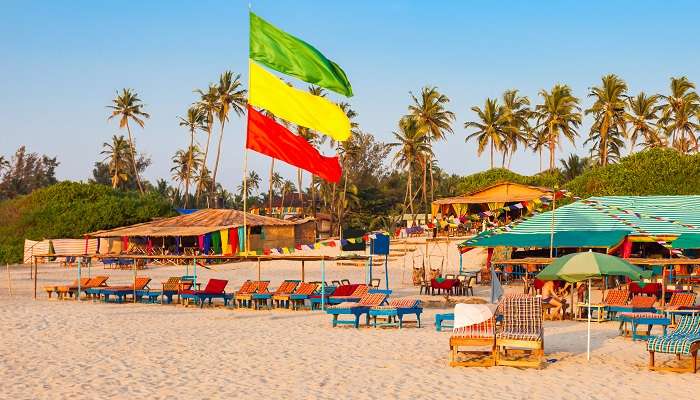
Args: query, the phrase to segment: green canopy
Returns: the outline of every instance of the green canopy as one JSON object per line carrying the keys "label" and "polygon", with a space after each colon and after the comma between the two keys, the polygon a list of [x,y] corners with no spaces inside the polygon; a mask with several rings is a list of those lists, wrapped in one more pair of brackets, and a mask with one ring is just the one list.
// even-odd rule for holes
{"label": "green canopy", "polygon": [[613,256],[590,251],[588,252],[576,253],[561,257],[555,260],[541,271],[536,277],[541,280],[563,280],[569,282],[576,282],[596,277],[609,276],[626,276],[633,280],[639,280],[643,277],[647,277],[649,274],[640,268],[620,258]]}
{"label": "green canopy", "polygon": [[[627,235],[631,232],[628,230],[593,231],[577,230],[572,231],[559,231],[554,233],[554,239],[553,243],[555,248],[572,247],[585,247],[608,248],[614,247],[622,242]],[[463,243],[462,246],[475,247],[494,247],[498,246],[515,247],[527,247],[546,248],[550,247],[551,238],[550,233],[500,233],[502,234],[482,235],[473,238]]]}
{"label": "green canopy", "polygon": [[700,249],[700,233],[683,233],[676,239],[671,243],[673,249]]}

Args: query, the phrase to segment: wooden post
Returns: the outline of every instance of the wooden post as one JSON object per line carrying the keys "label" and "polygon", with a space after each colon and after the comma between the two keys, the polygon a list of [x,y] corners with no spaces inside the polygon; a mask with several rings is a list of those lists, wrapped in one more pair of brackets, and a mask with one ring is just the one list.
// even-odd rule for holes
{"label": "wooden post", "polygon": [[132,285],[133,293],[133,303],[136,303],[136,283],[137,275],[136,268],[137,260],[135,259],[133,259],[132,267],[133,273],[133,281]]}
{"label": "wooden post", "polygon": [[34,295],[33,297],[35,301],[37,298],[37,277],[38,269],[36,257],[33,257],[34,261],[33,260],[34,268],[34,272],[33,276],[34,280]]}
{"label": "wooden post", "polygon": [[260,258],[257,259],[258,275],[258,281],[262,280],[261,279],[261,262]]}
{"label": "wooden post", "polygon": [[10,297],[12,297],[13,293],[12,294],[11,277],[9,266],[9,264],[6,264],[7,273],[8,285],[8,292]]}
{"label": "wooden post", "polygon": [[305,282],[305,262],[303,259],[301,262],[301,278],[302,282]]}

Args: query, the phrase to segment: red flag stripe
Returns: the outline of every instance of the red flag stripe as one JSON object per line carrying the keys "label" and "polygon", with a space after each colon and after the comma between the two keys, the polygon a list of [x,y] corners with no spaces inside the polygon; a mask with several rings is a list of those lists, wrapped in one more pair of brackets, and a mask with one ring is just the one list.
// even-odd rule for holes
{"label": "red flag stripe", "polygon": [[283,161],[312,173],[330,182],[339,182],[342,172],[337,156],[333,157],[327,157],[322,155],[302,137],[294,134],[287,129],[270,118],[257,111],[249,105],[248,107],[247,148]]}

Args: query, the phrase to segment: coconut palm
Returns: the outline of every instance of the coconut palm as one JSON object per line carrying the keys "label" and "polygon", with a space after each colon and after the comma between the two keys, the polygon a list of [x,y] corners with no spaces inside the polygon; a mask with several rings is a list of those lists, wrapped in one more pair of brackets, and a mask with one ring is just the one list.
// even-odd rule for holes
{"label": "coconut palm", "polygon": [[[446,109],[446,107],[450,101],[448,97],[438,91],[437,87],[432,87],[426,86],[422,88],[419,96],[410,93],[413,102],[408,108],[408,115],[414,122],[419,132],[427,137],[429,147],[436,141],[445,139],[447,133],[454,133],[451,125],[455,118],[454,113]],[[424,203],[427,203],[425,175],[427,166],[431,163],[433,155],[431,150],[430,155],[431,159],[427,160],[423,163],[423,193]],[[431,187],[430,191],[431,195],[431,203],[434,198],[434,181],[432,173],[430,179]]]}
{"label": "coconut palm", "polygon": [[518,96],[518,90],[512,89],[504,92],[502,96],[503,104],[506,114],[506,127],[505,132],[506,134],[504,144],[502,149],[503,153],[503,163],[502,167],[505,167],[505,159],[507,154],[509,155],[507,167],[510,167],[510,163],[513,155],[517,149],[519,143],[527,144],[527,140],[529,136],[531,129],[529,120],[532,114],[530,107],[530,101],[528,96]]}
{"label": "coconut palm", "polygon": [[568,182],[569,181],[580,175],[588,168],[589,168],[590,160],[588,157],[580,157],[575,154],[570,154],[568,159],[559,159],[562,166],[562,173]]}
{"label": "coconut palm", "polygon": [[296,192],[296,187],[295,187],[293,182],[289,180],[284,180],[281,185],[281,205],[282,209],[284,209],[285,201],[285,197],[287,193],[294,193],[295,190]]}
{"label": "coconut palm", "polygon": [[123,88],[121,94],[118,91],[116,98],[112,100],[112,105],[106,106],[113,110],[108,120],[117,117],[119,120],[119,127],[122,128],[126,127],[128,134],[131,156],[131,163],[140,193],[143,193],[143,189],[138,172],[136,163],[135,148],[132,134],[130,128],[129,121],[133,121],[142,128],[144,127],[144,120],[151,116],[143,111],[143,105],[136,92],[131,89]]}
{"label": "coconut palm", "polygon": [[[186,118],[179,117],[179,125],[187,128],[190,133],[190,143],[189,148],[192,149],[195,145],[194,143],[195,131],[206,131],[206,112],[200,107],[193,105],[188,109]],[[185,180],[185,196],[184,207],[188,208],[189,192],[189,186],[192,175],[193,168],[197,168],[199,164],[194,167],[192,158],[189,158],[187,164]],[[192,156],[192,151],[187,153]]]}
{"label": "coconut palm", "polygon": [[240,194],[246,198],[250,197],[253,193],[259,190],[259,186],[261,181],[260,176],[254,171],[250,171],[247,178],[238,186],[238,190]]}
{"label": "coconut palm", "polygon": [[700,111],[700,98],[695,90],[695,85],[685,77],[679,78],[671,78],[671,94],[667,96],[661,96],[665,102],[662,109],[662,115],[659,120],[659,124],[664,127],[667,135],[671,137],[671,145],[679,151],[685,153],[691,150],[698,151],[698,141],[695,133],[700,127],[697,123],[691,121]]}
{"label": "coconut palm", "polygon": [[[217,86],[213,84],[210,84],[206,92],[199,89],[195,90],[200,96],[200,100],[196,103],[196,107],[200,108],[205,115],[205,119],[207,138],[204,154],[203,161],[201,168],[200,175],[206,176],[204,168],[208,168],[207,163],[208,155],[212,133],[213,125],[215,117],[219,110],[219,91]],[[198,183],[195,198],[195,203],[199,203],[199,197],[203,189]],[[200,180],[199,182],[205,182]]]}
{"label": "coconut palm", "polygon": [[[176,152],[172,159],[174,166],[170,169],[173,179],[181,184],[184,184],[186,188],[189,188],[189,181],[191,177],[190,171],[194,168],[199,168],[202,161],[202,152],[196,145],[192,145],[187,150],[181,149]],[[184,204],[186,209],[187,206],[187,198],[189,194],[186,189]]]}
{"label": "coconut palm", "polygon": [[542,155],[542,151],[546,146],[548,142],[548,137],[546,129],[531,129],[529,133],[527,141],[529,146],[534,152],[538,153],[539,163],[539,172],[543,172]]}
{"label": "coconut palm", "polygon": [[[271,214],[272,212],[272,200],[274,196],[275,190],[280,189],[282,185],[284,180],[282,176],[278,173],[271,171],[271,176],[269,182],[270,183],[269,188],[268,194],[269,200],[269,208]],[[271,169],[275,167],[273,163]]]}
{"label": "coconut palm", "polygon": [[535,116],[537,120],[537,125],[536,129],[542,129],[546,130],[548,147],[550,152],[550,160],[549,167],[552,171],[555,167],[555,152],[556,146],[560,144],[560,134],[567,138],[573,143],[578,134],[576,130],[580,127],[582,120],[579,104],[579,99],[573,96],[571,89],[568,85],[556,84],[549,92],[543,89],[539,94],[543,99],[543,103],[535,106]]}
{"label": "coconut palm", "polygon": [[106,155],[104,161],[107,162],[109,173],[111,178],[112,188],[117,188],[124,182],[128,182],[131,154],[128,141],[122,136],[113,135],[111,143],[103,143],[104,150],[100,153]]}
{"label": "coconut palm", "polygon": [[408,176],[404,208],[407,203],[411,213],[415,218],[413,204],[413,172],[425,157],[425,155],[432,156],[432,151],[430,146],[428,137],[419,130],[413,118],[404,117],[399,121],[398,132],[393,132],[396,142],[387,144],[391,148],[396,148],[397,152],[394,156],[394,162],[396,166],[405,170]]}
{"label": "coconut palm", "polygon": [[218,98],[217,104],[218,104],[217,116],[220,126],[220,132],[217,147],[217,151],[212,179],[215,184],[220,157],[221,148],[225,124],[228,120],[229,111],[233,110],[237,116],[243,116],[247,101],[246,97],[247,91],[242,88],[242,84],[240,80],[240,75],[233,76],[232,71],[226,71],[220,75],[217,94]]}
{"label": "coconut palm", "polygon": [[[194,178],[198,188],[202,191],[199,193],[204,193],[206,197],[214,188],[212,184],[211,174],[208,168],[204,165],[203,158],[202,159],[202,165],[200,165],[200,168]],[[196,200],[194,204],[198,204]]]}
{"label": "coconut palm", "polygon": [[627,112],[625,116],[626,121],[630,126],[629,139],[630,137],[630,153],[633,151],[637,141],[640,137],[644,140],[643,145],[646,148],[662,147],[665,145],[657,125],[658,113],[661,107],[658,103],[660,96],[656,95],[647,96],[644,92],[640,92],[636,97],[627,97]]}
{"label": "coconut palm", "polygon": [[477,153],[480,156],[488,145],[490,149],[490,168],[493,169],[493,165],[494,149],[501,149],[507,139],[509,127],[509,115],[504,106],[498,104],[498,99],[486,98],[483,110],[476,105],[470,109],[477,114],[478,120],[465,122],[464,127],[467,129],[474,128],[476,131],[468,135],[465,141],[472,139],[476,139],[478,144]]}
{"label": "coconut palm", "polygon": [[594,120],[589,135],[589,139],[594,136],[597,138],[599,160],[602,166],[609,164],[608,150],[612,146],[607,143],[611,140],[611,133],[615,133],[619,135],[626,136],[625,102],[627,89],[627,84],[615,74],[610,74],[602,77],[602,82],[601,86],[591,87],[588,96],[594,98],[595,100],[592,106],[584,111],[586,115],[590,114],[594,116]]}

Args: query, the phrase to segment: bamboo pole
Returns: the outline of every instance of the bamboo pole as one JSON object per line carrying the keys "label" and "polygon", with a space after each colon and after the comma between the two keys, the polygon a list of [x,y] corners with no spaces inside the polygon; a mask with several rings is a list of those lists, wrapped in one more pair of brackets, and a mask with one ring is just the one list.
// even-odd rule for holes
{"label": "bamboo pole", "polygon": [[555,185],[555,187],[552,198],[552,216],[551,221],[550,242],[550,258],[553,258],[553,246],[554,240],[555,218],[555,212],[556,194],[557,188]]}
{"label": "bamboo pole", "polygon": [[82,257],[78,257],[77,260],[77,270],[78,288],[76,294],[76,300],[80,302],[81,284],[81,273],[82,261]]}
{"label": "bamboo pole", "polygon": [[259,257],[257,260],[257,261],[258,279],[256,280],[260,281],[261,279],[261,261]]}
{"label": "bamboo pole", "polygon": [[12,294],[11,276],[10,270],[9,268],[9,264],[6,264],[7,273],[8,285],[8,292],[10,297],[12,297],[13,293]]}
{"label": "bamboo pole", "polygon": [[305,282],[305,262],[303,259],[301,262],[301,278],[302,282]]}
{"label": "bamboo pole", "polygon": [[132,264],[133,276],[133,281],[132,285],[133,293],[133,303],[136,303],[136,286],[137,274],[136,269],[137,260],[134,259]]}
{"label": "bamboo pole", "polygon": [[34,282],[34,293],[33,297],[35,301],[37,298],[37,274],[38,270],[36,257],[34,255],[33,257],[33,262],[34,272],[33,276]]}

